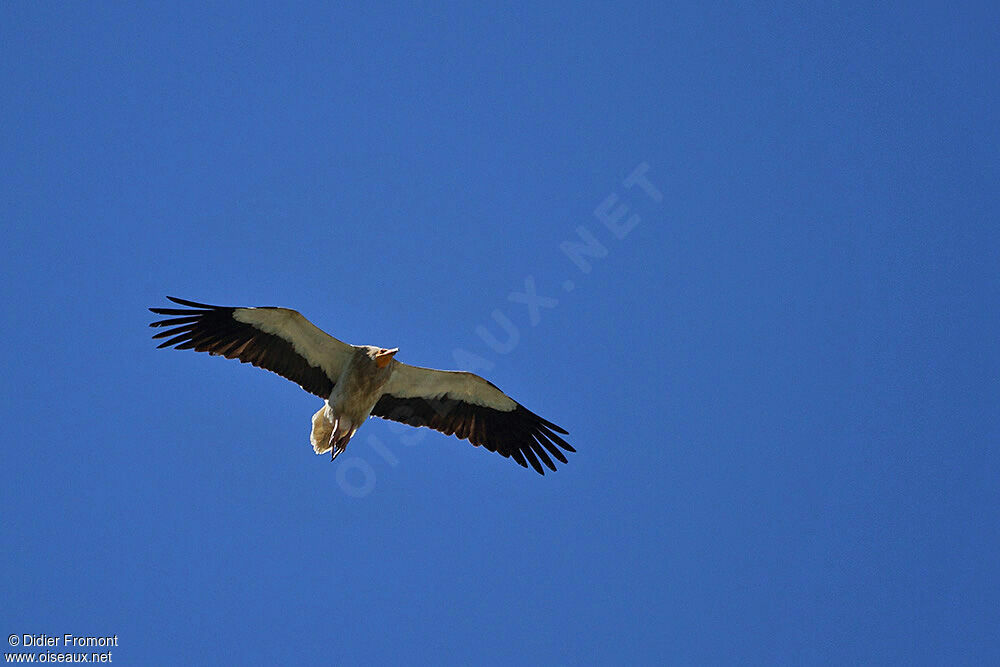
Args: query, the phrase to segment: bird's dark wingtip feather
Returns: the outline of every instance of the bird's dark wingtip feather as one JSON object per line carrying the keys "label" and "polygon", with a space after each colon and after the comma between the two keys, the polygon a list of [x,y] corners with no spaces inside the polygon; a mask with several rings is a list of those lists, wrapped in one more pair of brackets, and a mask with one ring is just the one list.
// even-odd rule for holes
{"label": "bird's dark wingtip feather", "polygon": [[524,456],[534,469],[540,474],[544,475],[544,471],[541,465],[533,452],[530,447],[524,447],[521,451]]}
{"label": "bird's dark wingtip feather", "polygon": [[526,408],[517,402],[515,409],[521,411],[545,427],[565,435],[568,435],[568,431],[531,411]]}
{"label": "bird's dark wingtip feather", "polygon": [[206,309],[213,310],[226,307],[216,306],[187,300],[178,298],[177,297],[167,296],[167,299],[177,304],[193,308]]}
{"label": "bird's dark wingtip feather", "polygon": [[528,467],[527,463],[520,451],[515,449],[510,452],[510,456],[520,465],[525,468]]}
{"label": "bird's dark wingtip feather", "polygon": [[531,438],[528,445],[533,451],[536,456],[540,461],[542,463],[551,470],[555,472],[556,467],[547,454],[545,450],[538,442]]}
{"label": "bird's dark wingtip feather", "polygon": [[534,438],[547,450],[560,461],[565,464],[567,464],[568,460],[559,448],[549,440],[548,436],[543,432],[540,431],[534,434]]}
{"label": "bird's dark wingtip feather", "polygon": [[557,445],[569,451],[574,452],[577,451],[571,447],[563,438],[545,427],[542,427],[537,430],[547,438]]}
{"label": "bird's dark wingtip feather", "polygon": [[564,435],[568,435],[568,431],[557,425],[543,418],[539,418],[542,424],[548,428]]}
{"label": "bird's dark wingtip feather", "polygon": [[156,314],[162,315],[181,316],[190,315],[194,313],[201,315],[206,314],[198,311],[187,309],[165,308],[149,308],[150,311]]}

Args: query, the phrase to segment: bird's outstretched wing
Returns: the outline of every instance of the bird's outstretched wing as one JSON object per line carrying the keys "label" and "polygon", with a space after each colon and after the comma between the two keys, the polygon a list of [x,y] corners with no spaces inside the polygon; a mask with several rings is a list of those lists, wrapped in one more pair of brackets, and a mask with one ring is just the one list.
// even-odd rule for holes
{"label": "bird's outstretched wing", "polygon": [[565,430],[529,411],[482,377],[468,372],[444,371],[412,366],[394,361],[395,368],[382,396],[373,409],[372,415],[414,426],[425,426],[459,438],[511,458],[525,468],[530,464],[540,474],[544,474],[542,463],[553,471],[557,469],[549,455],[566,464],[567,460],[561,449],[576,452],[559,434],[568,434]]}
{"label": "bird's outstretched wing", "polygon": [[150,327],[169,327],[154,335],[153,339],[168,338],[159,348],[191,349],[242,361],[276,373],[300,385],[303,389],[324,399],[328,397],[337,379],[353,353],[354,347],[330,336],[312,324],[297,311],[274,307],[243,308],[214,306],[171,297],[166,297],[171,301],[187,308],[149,308],[153,313],[172,317],[151,323]]}

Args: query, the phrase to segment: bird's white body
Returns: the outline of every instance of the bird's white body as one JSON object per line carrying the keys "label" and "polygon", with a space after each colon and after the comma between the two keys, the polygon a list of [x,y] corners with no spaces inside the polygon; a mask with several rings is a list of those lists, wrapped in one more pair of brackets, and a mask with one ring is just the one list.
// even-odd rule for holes
{"label": "bird's white body", "polygon": [[[315,452],[321,454],[332,450],[331,459],[343,452],[347,444],[358,429],[370,415],[377,402],[383,396],[383,389],[391,377],[396,363],[391,360],[392,351],[365,346],[356,346],[355,351],[338,378],[324,406],[313,416],[310,440]],[[376,360],[381,353],[391,359],[381,367]]]}

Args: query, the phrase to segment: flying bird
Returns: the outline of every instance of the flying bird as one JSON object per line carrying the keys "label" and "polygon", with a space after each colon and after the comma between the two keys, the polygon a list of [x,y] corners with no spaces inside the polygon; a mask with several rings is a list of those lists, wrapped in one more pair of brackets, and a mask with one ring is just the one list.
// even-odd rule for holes
{"label": "flying bird", "polygon": [[469,372],[437,370],[408,365],[393,358],[399,350],[345,343],[323,332],[295,310],[276,307],[221,307],[168,297],[170,301],[186,308],[149,308],[153,313],[170,317],[150,323],[151,328],[167,327],[152,338],[168,338],[157,348],[191,349],[232,359],[274,372],[300,385],[304,390],[325,400],[324,405],[313,415],[310,440],[316,454],[331,453],[331,461],[346,449],[347,444],[370,415],[417,427],[424,426],[486,448],[544,475],[543,465],[555,471],[554,459],[567,464],[563,451],[576,452],[560,435],[568,432],[525,408],[484,378]]}

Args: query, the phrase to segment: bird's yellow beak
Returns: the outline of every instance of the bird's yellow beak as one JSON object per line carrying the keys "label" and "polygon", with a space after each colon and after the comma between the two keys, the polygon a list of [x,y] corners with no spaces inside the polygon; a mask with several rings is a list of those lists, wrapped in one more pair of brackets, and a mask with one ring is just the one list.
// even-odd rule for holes
{"label": "bird's yellow beak", "polygon": [[393,357],[398,351],[398,347],[390,350],[380,350],[375,356],[375,363],[378,368],[383,368],[389,364]]}

